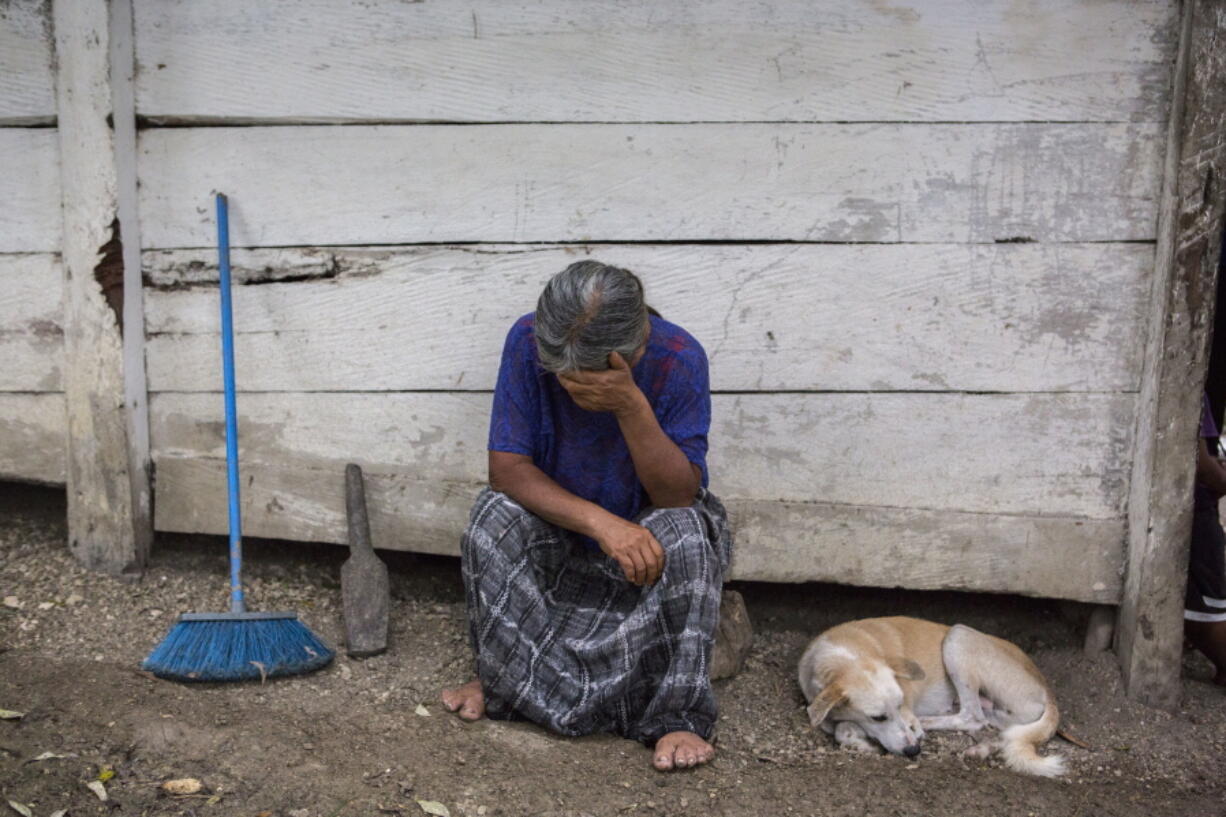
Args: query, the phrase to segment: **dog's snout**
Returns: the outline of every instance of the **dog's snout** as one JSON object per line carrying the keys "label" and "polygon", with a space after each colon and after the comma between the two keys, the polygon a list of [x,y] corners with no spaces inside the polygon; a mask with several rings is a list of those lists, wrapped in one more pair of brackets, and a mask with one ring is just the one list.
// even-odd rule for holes
{"label": "dog's snout", "polygon": [[904,755],[909,758],[913,758],[919,755],[921,749],[920,744],[916,743],[905,746],[903,750]]}

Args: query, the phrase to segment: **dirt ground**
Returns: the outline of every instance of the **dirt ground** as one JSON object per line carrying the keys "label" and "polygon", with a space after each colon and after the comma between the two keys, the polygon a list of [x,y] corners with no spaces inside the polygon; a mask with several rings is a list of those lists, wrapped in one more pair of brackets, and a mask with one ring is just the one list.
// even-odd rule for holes
{"label": "dirt ground", "polygon": [[[453,815],[853,815],[1224,815],[1226,696],[1208,683],[1209,665],[1196,655],[1186,655],[1184,699],[1179,713],[1158,712],[1124,699],[1113,655],[1082,656],[1080,612],[1049,602],[1006,596],[911,592],[826,586],[739,584],[758,635],[746,667],[738,677],[716,684],[721,710],[715,763],[697,770],[666,775],[651,770],[646,749],[610,735],[563,740],[528,724],[462,723],[437,704],[440,687],[465,680],[470,668],[458,560],[385,553],[392,570],[391,650],[364,662],[341,657],[320,673],[263,684],[183,685],[145,677],[136,667],[166,633],[178,612],[223,610],[226,600],[225,541],[219,537],[160,536],[145,580],[129,585],[84,572],[66,553],[63,492],[0,483],[0,677],[0,708],[25,713],[20,719],[0,720],[0,799],[27,806],[33,815],[229,815],[302,817],[425,814],[418,800],[439,802]],[[919,760],[844,752],[807,726],[794,663],[810,638],[828,626],[852,618],[897,612],[970,625],[1012,639],[1032,655],[1055,689],[1067,729],[1093,746],[1088,751],[1056,739],[1047,749],[1065,754],[1072,773],[1061,782],[1022,778],[991,762],[963,759],[967,735],[929,736]],[[341,641],[339,570],[343,548],[249,540],[246,574],[253,609],[290,609],[333,646]],[[158,787],[166,780],[189,777],[204,784],[198,794],[172,797]],[[101,778],[109,799],[103,803],[85,784]]]}

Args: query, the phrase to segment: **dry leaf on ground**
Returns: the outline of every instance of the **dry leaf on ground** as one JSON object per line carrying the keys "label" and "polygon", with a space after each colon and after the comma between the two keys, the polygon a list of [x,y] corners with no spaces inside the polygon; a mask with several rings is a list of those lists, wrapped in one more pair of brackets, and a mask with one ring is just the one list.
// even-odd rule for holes
{"label": "dry leaf on ground", "polygon": [[161,788],[168,793],[175,795],[188,795],[195,794],[201,791],[202,785],[200,780],[193,778],[177,779],[169,780],[161,784]]}
{"label": "dry leaf on ground", "polygon": [[436,801],[417,799],[416,801],[423,811],[427,814],[434,815],[437,817],[450,817],[450,810],[443,804]]}
{"label": "dry leaf on ground", "polygon": [[46,751],[26,762],[30,763],[54,759],[72,758],[78,756],[74,753],[62,754]]}

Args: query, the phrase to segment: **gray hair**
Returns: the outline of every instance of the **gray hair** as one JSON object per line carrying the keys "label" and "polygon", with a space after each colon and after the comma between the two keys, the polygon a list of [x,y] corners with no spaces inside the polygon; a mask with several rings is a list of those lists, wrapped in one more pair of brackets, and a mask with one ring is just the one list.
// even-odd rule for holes
{"label": "gray hair", "polygon": [[615,351],[628,361],[643,343],[647,334],[649,308],[645,302],[643,284],[632,272],[591,260],[575,262],[549,280],[538,301],[535,314],[535,335],[539,359],[543,368],[554,373],[581,370],[597,371],[607,369],[609,355]]}

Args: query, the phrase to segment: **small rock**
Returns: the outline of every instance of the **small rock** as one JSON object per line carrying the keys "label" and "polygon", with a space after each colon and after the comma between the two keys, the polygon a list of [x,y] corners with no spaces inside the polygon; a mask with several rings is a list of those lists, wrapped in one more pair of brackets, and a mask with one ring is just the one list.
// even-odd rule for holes
{"label": "small rock", "polygon": [[80,595],[76,593],[71,593],[65,601],[65,605],[74,606],[83,602],[84,598]]}
{"label": "small rock", "polygon": [[720,605],[720,619],[716,635],[716,641],[712,655],[710,674],[713,681],[733,677],[742,669],[753,642],[753,631],[743,598],[738,591],[727,590],[722,593]]}
{"label": "small rock", "polygon": [[12,595],[4,597],[3,602],[4,606],[13,609],[21,609],[22,604],[17,596],[10,596]]}
{"label": "small rock", "polygon": [[51,609],[54,607],[54,603],[50,602],[42,602],[38,604],[38,609],[41,611],[46,611]]}
{"label": "small rock", "polygon": [[301,809],[294,809],[287,812],[288,817],[311,817],[308,809],[303,808]]}

